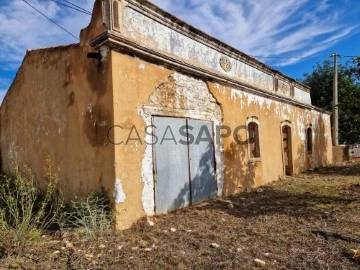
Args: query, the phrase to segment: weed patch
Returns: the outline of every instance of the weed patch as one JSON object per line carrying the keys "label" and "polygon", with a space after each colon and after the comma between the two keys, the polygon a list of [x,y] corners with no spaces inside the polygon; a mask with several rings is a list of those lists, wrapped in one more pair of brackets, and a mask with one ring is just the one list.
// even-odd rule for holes
{"label": "weed patch", "polygon": [[42,191],[36,186],[34,176],[30,170],[28,170],[26,176],[20,171],[18,166],[15,166],[14,176],[0,175],[0,242],[2,247],[6,250],[12,250],[21,251],[24,246],[35,240],[39,239],[43,231],[55,223],[60,222],[62,213],[63,206],[62,201],[57,194],[58,176],[53,172],[49,166],[49,172],[45,180],[45,189]]}

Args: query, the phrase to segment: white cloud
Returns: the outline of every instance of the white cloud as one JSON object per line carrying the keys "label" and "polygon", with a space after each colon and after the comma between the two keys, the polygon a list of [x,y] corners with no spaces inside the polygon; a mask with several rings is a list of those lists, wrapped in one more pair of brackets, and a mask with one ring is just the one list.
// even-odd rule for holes
{"label": "white cloud", "polygon": [[[302,58],[310,57],[311,56],[328,48],[335,44],[340,40],[345,37],[349,35],[355,27],[351,27],[342,30],[338,33],[326,39],[325,39],[319,44],[315,47],[311,48],[311,44],[309,44],[308,48],[309,49],[298,52],[298,56]],[[277,65],[280,66],[287,66],[293,64],[294,64],[300,61],[299,58],[288,58],[290,59],[282,60],[278,61]]]}
{"label": "white cloud", "polygon": [[[0,55],[1,70],[13,69],[19,65],[27,49],[32,49],[37,48],[78,42],[72,37],[54,24],[38,13],[24,2],[19,0],[15,1],[5,1],[9,4],[0,6],[0,48],[1,46]],[[68,30],[76,36],[79,36],[80,30],[86,26],[90,20],[90,16],[78,12],[59,5],[52,1],[36,0],[26,0],[31,4],[52,19]],[[91,11],[94,1],[92,0],[80,0],[75,2],[80,6]]]}
{"label": "white cloud", "polygon": [[[356,27],[345,24],[340,20],[345,16],[340,16],[342,11],[338,8],[334,9],[328,0],[313,1],[309,0],[264,0],[260,1],[252,0],[229,0],[225,1],[209,0],[190,0],[186,1],[180,0],[152,0],[155,4],[191,23],[195,26],[245,52],[254,56],[273,57],[289,56],[308,57],[320,52],[332,46],[339,41],[351,35]],[[278,66],[291,65],[302,60],[298,58],[285,59],[266,61]]]}
{"label": "white cloud", "polygon": [[[151,1],[214,36],[251,55],[270,56],[296,55],[300,57],[311,56],[333,45],[351,34],[355,28],[342,23],[339,9],[334,9],[328,0],[313,1],[309,0],[228,0],[224,1],[212,0],[153,0]],[[78,42],[75,39],[53,24],[20,0],[7,0],[0,7],[0,70],[16,70],[20,64],[27,49],[59,45]],[[26,0],[78,37],[81,29],[87,26],[90,16],[69,9],[49,0]],[[92,12],[94,0],[78,0],[72,2]],[[300,59],[280,59],[269,63],[276,65],[288,65],[296,63]]]}

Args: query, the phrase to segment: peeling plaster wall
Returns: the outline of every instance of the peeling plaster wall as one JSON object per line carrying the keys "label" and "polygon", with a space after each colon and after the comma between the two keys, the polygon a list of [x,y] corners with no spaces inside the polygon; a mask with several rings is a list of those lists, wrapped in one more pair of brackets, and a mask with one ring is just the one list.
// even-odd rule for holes
{"label": "peeling plaster wall", "polygon": [[[174,72],[164,68],[136,58],[113,52],[113,71],[115,124],[122,127],[115,130],[115,141],[123,143],[115,147],[116,169],[116,175],[121,181],[126,200],[116,205],[117,213],[117,228],[121,229],[128,228],[132,222],[145,215],[154,215],[154,188],[152,146],[144,142],[151,142],[151,129],[145,132],[145,127],[152,125],[152,115],[158,115],[213,121],[215,126],[221,124],[222,113],[219,105],[209,91],[207,83],[201,80]],[[221,145],[215,145],[217,169],[216,174],[219,196],[223,192],[223,158]],[[133,129],[132,137],[137,137],[134,131],[135,126],[141,140],[131,141],[126,145],[127,138]]]}
{"label": "peeling plaster wall", "polygon": [[122,184],[120,179],[116,179],[115,184],[115,186],[113,194],[115,200],[115,204],[117,204],[124,203],[126,199],[126,195],[123,190]]}
{"label": "peeling plaster wall", "polygon": [[[112,63],[114,122],[119,127],[114,129],[113,141],[119,144],[115,146],[115,155],[114,159],[116,178],[120,180],[122,185],[122,190],[126,198],[125,202],[116,204],[116,210],[117,214],[116,225],[117,229],[123,229],[128,228],[137,220],[153,210],[153,203],[150,198],[150,194],[143,194],[144,190],[150,190],[152,170],[145,169],[152,167],[152,153],[150,148],[146,146],[144,140],[149,139],[146,135],[145,130],[146,126],[151,122],[151,118],[146,119],[146,116],[140,114],[139,105],[147,103],[152,92],[162,83],[166,82],[167,78],[173,74],[173,71],[149,63],[142,60],[112,51]],[[137,138],[137,131],[141,140],[131,140],[126,145],[126,141],[131,133],[131,138]],[[143,201],[147,203],[144,206]]]}
{"label": "peeling plaster wall", "polygon": [[[173,73],[165,82],[160,84],[151,94],[147,103],[141,104],[139,108],[139,113],[143,118],[147,126],[151,125],[152,115],[161,115],[171,117],[182,117],[201,120],[210,121],[214,122],[214,127],[213,134],[215,134],[214,141],[217,141],[216,126],[221,126],[221,110],[215,99],[210,93],[206,82],[184,75],[177,73]],[[152,145],[147,145],[142,165],[142,171],[141,176],[145,186],[142,193],[142,202],[144,210],[147,215],[153,215],[155,208],[153,165],[152,153],[153,149]],[[216,177],[218,190],[218,196],[222,196],[223,184],[223,161],[222,146],[215,144]],[[145,141],[151,141],[151,137],[148,133]]]}
{"label": "peeling plaster wall", "polygon": [[[258,117],[260,124],[260,140],[261,162],[249,163],[249,158],[247,152],[247,145],[239,145],[235,144],[233,138],[224,138],[224,159],[225,166],[224,175],[225,179],[224,192],[225,195],[230,195],[249,188],[262,185],[275,180],[284,175],[283,171],[282,150],[281,123],[286,120],[291,122],[292,130],[292,151],[295,174],[315,167],[328,165],[332,163],[332,147],[331,140],[330,115],[312,110],[304,109],[248,93],[239,89],[235,89],[211,83],[210,90],[221,105],[223,109],[223,124],[233,128],[239,125],[245,125],[247,118],[253,116]],[[312,124],[313,132],[313,154],[309,156],[306,152],[306,128]],[[246,133],[240,133],[241,140],[246,139]]]}
{"label": "peeling plaster wall", "polygon": [[[152,153],[152,147],[145,144],[145,141],[151,142],[151,136],[145,132],[146,125],[151,125],[151,115],[186,117],[200,119],[211,119],[215,125],[221,124],[230,126],[233,130],[240,125],[245,125],[248,117],[255,116],[259,118],[260,126],[261,162],[249,162],[247,145],[236,145],[232,136],[223,140],[216,152],[217,175],[219,194],[230,195],[252,187],[259,186],[283,177],[281,123],[286,120],[292,122],[294,172],[298,173],[313,167],[331,164],[332,158],[330,131],[330,116],[313,110],[304,109],[291,105],[255,95],[239,89],[230,88],[216,83],[205,82],[199,79],[177,73],[169,69],[128,55],[112,52],[113,65],[114,109],[115,124],[122,127],[114,131],[115,141],[123,143],[115,147],[116,178],[120,179],[126,200],[116,205],[117,213],[117,228],[122,229],[127,228],[136,220],[146,215],[152,215],[154,211],[154,187]],[[312,156],[307,155],[305,147],[306,129],[310,123],[313,127],[314,137],[313,143],[314,151]],[[130,132],[133,139],[138,136],[131,130],[135,125],[141,141],[135,140],[125,144]],[[238,135],[239,140],[246,139],[247,134],[243,129]],[[151,134],[151,129],[147,131]]]}
{"label": "peeling plaster wall", "polygon": [[220,58],[224,56],[222,53],[213,49],[208,46],[196,41],[173,30],[164,25],[159,23],[127,6],[124,11],[124,25],[125,25],[123,34],[133,39],[141,41],[147,47],[163,51],[191,61],[197,64],[238,79],[253,86],[269,91],[273,91],[273,76],[250,66],[233,58],[228,58],[231,63],[232,68],[230,72],[225,72],[220,65]]}
{"label": "peeling plaster wall", "polygon": [[311,104],[311,96],[309,92],[306,92],[296,87],[294,89],[294,99],[299,101],[300,102],[307,104]]}
{"label": "peeling plaster wall", "polygon": [[[283,175],[281,125],[285,120],[291,122],[292,130],[294,172],[298,173],[307,169],[332,163],[330,116],[317,111],[305,109],[252,94],[242,90],[231,88],[201,79],[177,73],[160,65],[150,63],[132,56],[101,48],[102,61],[87,59],[86,54],[94,49],[88,46],[89,41],[104,31],[102,1],[97,0],[90,26],[81,32],[80,44],[38,50],[28,52],[20,69],[1,107],[1,147],[2,169],[11,173],[14,159],[21,165],[26,165],[32,169],[40,185],[44,185],[43,178],[48,171],[48,157],[61,180],[60,185],[66,198],[71,200],[76,196],[85,196],[103,186],[115,205],[117,229],[129,228],[139,218],[154,213],[154,189],[152,148],[144,143],[150,139],[146,126],[151,124],[152,115],[183,117],[214,121],[214,125],[227,125],[233,130],[240,125],[245,125],[249,117],[256,116],[260,124],[261,160],[256,162],[249,162],[247,145],[235,144],[233,136],[225,138],[215,145],[216,176],[219,196],[232,194],[276,180]],[[266,91],[274,91],[274,81],[272,75],[232,58],[220,65],[222,53],[167,27],[127,6],[124,13],[124,34],[141,42],[147,47],[157,49],[235,78]],[[305,152],[306,129],[311,124],[313,128],[313,142],[314,150],[311,156]],[[310,94],[295,86],[294,99],[310,105]],[[279,94],[289,97],[291,90],[290,82],[279,80]],[[239,140],[247,140],[247,132],[243,129],[236,135]],[[226,72],[227,65],[233,67]]]}
{"label": "peeling plaster wall", "polygon": [[194,65],[214,71],[219,74],[224,75],[255,88],[278,94],[285,97],[290,98],[302,103],[311,104],[310,93],[307,91],[297,87],[295,96],[292,96],[290,83],[280,75],[276,75],[279,79],[276,89],[274,81],[274,72],[269,71],[260,67],[255,67],[237,58],[226,55],[221,51],[221,46],[216,48],[211,46],[205,41],[195,39],[193,35],[184,34],[173,28],[159,18],[155,19],[145,13],[140,12],[129,5],[123,7],[122,14],[122,28],[121,35],[131,39],[144,46],[168,55],[172,55]]}

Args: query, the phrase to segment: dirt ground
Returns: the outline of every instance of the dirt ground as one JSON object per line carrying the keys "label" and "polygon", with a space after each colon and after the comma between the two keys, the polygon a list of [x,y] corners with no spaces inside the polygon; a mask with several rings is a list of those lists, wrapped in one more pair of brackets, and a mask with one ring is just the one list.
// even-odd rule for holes
{"label": "dirt ground", "polygon": [[[276,182],[264,187],[222,200],[205,203],[156,218],[153,226],[146,225],[146,220],[139,221],[132,229],[95,239],[88,239],[76,236],[77,234],[65,232],[46,235],[40,243],[26,250],[21,254],[8,254],[0,260],[0,269],[16,268],[23,269],[254,269],[258,268],[269,269],[360,269],[360,259],[346,254],[346,250],[360,248],[359,243],[345,241],[334,237],[326,237],[312,233],[312,229],[323,229],[355,237],[360,237],[360,163],[337,167],[326,168]],[[265,267],[256,262],[255,258],[264,261]]]}

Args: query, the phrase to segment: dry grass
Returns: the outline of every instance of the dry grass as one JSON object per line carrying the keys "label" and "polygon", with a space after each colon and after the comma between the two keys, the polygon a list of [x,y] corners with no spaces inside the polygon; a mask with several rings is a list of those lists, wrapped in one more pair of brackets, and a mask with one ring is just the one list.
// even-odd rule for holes
{"label": "dry grass", "polygon": [[[0,262],[0,268],[45,269],[253,269],[257,267],[254,262],[255,257],[266,262],[265,269],[360,269],[360,262],[356,259],[344,255],[344,249],[353,248],[360,248],[360,244],[349,243],[342,240],[315,235],[310,232],[310,228],[320,228],[348,234],[360,236],[360,163],[347,166],[321,169],[315,172],[277,182],[253,191],[228,198],[232,202],[222,200],[206,203],[156,218],[154,227],[147,227],[144,221],[137,222],[132,229],[90,240],[81,239],[71,232],[57,232],[46,236],[40,247],[29,249],[23,257],[5,256]],[[210,243],[216,243],[220,246],[216,248],[210,247]],[[170,228],[177,228],[174,233]]]}
{"label": "dry grass", "polygon": [[[42,191],[36,187],[33,174],[29,169],[26,175],[20,172],[19,167],[15,165],[14,176],[0,175],[0,247],[8,253],[20,255],[27,245],[35,245],[40,238],[43,231],[53,225],[58,223],[61,219],[63,207],[62,202],[57,195],[57,189],[58,179],[57,175],[52,172],[51,167],[49,167],[49,172],[45,179],[45,189]],[[2,252],[0,248],[0,258]]]}

